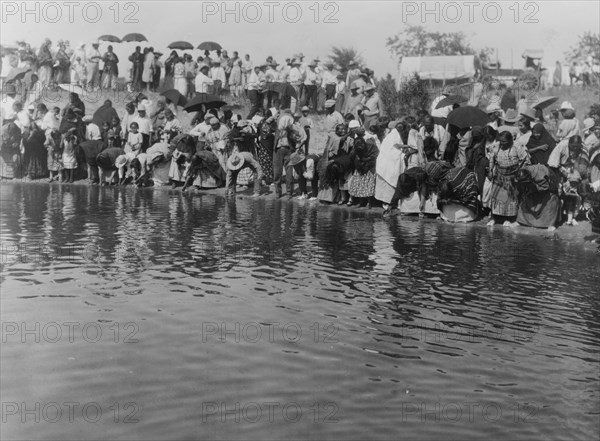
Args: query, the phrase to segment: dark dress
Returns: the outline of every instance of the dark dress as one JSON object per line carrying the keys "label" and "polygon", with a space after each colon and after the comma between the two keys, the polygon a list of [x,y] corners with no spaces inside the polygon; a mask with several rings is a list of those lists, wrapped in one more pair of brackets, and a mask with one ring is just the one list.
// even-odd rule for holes
{"label": "dark dress", "polygon": [[256,147],[256,155],[258,163],[261,165],[263,171],[265,183],[270,184],[273,180],[273,161],[274,139],[274,134],[267,125],[263,125],[259,128],[260,134]]}

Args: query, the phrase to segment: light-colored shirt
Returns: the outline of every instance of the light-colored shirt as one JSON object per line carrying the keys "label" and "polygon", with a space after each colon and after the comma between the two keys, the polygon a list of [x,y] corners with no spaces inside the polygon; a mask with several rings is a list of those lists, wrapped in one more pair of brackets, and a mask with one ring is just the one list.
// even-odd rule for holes
{"label": "light-colored shirt", "polygon": [[318,78],[319,78],[316,72],[310,69],[306,71],[305,76],[304,85],[318,85]]}
{"label": "light-colored shirt", "polygon": [[211,68],[211,79],[214,81],[220,80],[224,85],[226,81],[226,77],[224,68],[220,66],[216,67]]}
{"label": "light-colored shirt", "polygon": [[151,120],[147,117],[142,118],[138,115],[137,115],[130,121],[138,123],[139,129],[139,133],[149,135],[153,130],[152,124]]}
{"label": "light-colored shirt", "polygon": [[290,84],[294,85],[298,85],[300,84],[302,79],[302,75],[300,70],[298,67],[294,67],[290,69],[288,77]]}
{"label": "light-colored shirt", "polygon": [[209,85],[210,86],[214,84],[213,79],[201,72],[199,72],[196,76],[194,81],[195,87],[197,93],[208,93],[209,89]]}

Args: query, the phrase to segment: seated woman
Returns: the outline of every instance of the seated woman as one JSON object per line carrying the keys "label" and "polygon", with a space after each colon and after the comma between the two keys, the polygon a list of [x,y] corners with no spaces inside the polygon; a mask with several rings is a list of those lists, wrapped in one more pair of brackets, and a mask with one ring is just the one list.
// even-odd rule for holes
{"label": "seated woman", "polygon": [[520,200],[517,217],[517,222],[522,225],[540,228],[548,228],[550,231],[554,230],[559,219],[561,206],[561,202],[558,196],[559,177],[556,173],[546,166],[541,164],[533,164],[535,165],[526,166],[517,172],[516,181],[517,186],[520,196]]}
{"label": "seated woman", "polygon": [[475,173],[464,167],[455,167],[447,172],[440,182],[438,193],[437,206],[441,213],[440,218],[445,221],[454,222],[470,222],[476,220],[481,213],[482,209],[479,197],[478,185]]}

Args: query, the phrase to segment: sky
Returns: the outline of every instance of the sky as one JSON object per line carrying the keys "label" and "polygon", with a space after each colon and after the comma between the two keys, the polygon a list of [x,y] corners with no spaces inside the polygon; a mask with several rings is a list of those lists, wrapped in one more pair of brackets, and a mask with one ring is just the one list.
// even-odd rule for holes
{"label": "sky", "polygon": [[[565,51],[578,42],[578,36],[585,31],[600,32],[600,1],[543,1],[533,2],[499,1],[415,2],[409,1],[267,1],[245,2],[195,1],[149,1],[99,2],[79,1],[36,2],[2,1],[2,20],[0,42],[5,45],[14,44],[16,40],[25,40],[37,48],[46,36],[55,44],[58,39],[68,39],[73,47],[78,42],[89,42],[106,33],[121,37],[130,32],[139,32],[147,37],[149,43],[143,43],[167,54],[167,44],[177,40],[187,40],[195,46],[206,40],[218,41],[230,54],[235,49],[242,55],[248,52],[254,61],[262,61],[270,54],[279,62],[301,51],[308,59],[327,59],[332,46],[355,48],[377,77],[397,73],[397,61],[386,47],[386,40],[411,25],[422,25],[428,30],[442,32],[463,32],[473,48],[496,47],[503,67],[523,68],[522,51],[529,48],[544,49],[543,65],[553,66],[556,60],[563,61]],[[134,50],[135,42],[112,45],[122,61]],[[105,51],[107,43],[100,45],[101,52]],[[195,56],[200,55],[199,51],[189,51]]]}

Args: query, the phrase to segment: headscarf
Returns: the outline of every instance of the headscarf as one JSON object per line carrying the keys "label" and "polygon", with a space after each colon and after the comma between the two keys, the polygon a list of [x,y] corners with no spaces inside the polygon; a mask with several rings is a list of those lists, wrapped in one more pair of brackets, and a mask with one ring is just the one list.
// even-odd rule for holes
{"label": "headscarf", "polygon": [[532,128],[532,133],[541,133],[540,139],[535,139],[534,136],[530,136],[529,140],[526,146],[529,151],[537,147],[546,145],[548,148],[544,151],[540,150],[532,153],[530,151],[531,160],[532,164],[546,164],[551,153],[556,146],[556,142],[554,139],[546,129],[542,123],[537,123]]}
{"label": "headscarf", "polygon": [[92,122],[98,126],[98,127],[102,127],[103,123],[106,122],[112,125],[112,118],[119,118],[117,111],[112,107],[112,103],[110,100],[106,100],[102,106],[97,109],[93,115]]}
{"label": "headscarf", "polygon": [[359,136],[354,143],[354,151],[355,153],[354,164],[356,171],[361,175],[374,170],[379,151],[375,142],[373,139],[365,139]]}

